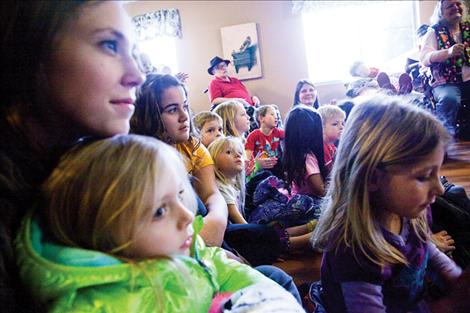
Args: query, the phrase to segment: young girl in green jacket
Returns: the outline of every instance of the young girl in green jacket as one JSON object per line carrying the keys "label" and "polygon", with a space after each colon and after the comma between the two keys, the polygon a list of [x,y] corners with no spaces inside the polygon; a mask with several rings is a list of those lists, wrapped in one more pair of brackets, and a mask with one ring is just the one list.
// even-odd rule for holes
{"label": "young girl in green jacket", "polygon": [[208,312],[214,297],[222,294],[221,306],[229,300],[233,308],[251,294],[269,289],[274,291],[275,296],[265,294],[268,301],[252,301],[254,312],[263,305],[285,306],[288,312],[303,311],[292,296],[279,286],[250,267],[228,259],[220,248],[207,248],[197,234],[202,227],[202,219],[194,219],[196,201],[182,162],[173,148],[153,138],[134,135],[120,135],[108,139],[81,142],[64,156],[57,167],[43,185],[41,209],[26,215],[16,241],[16,248],[21,277],[29,286],[36,300],[46,306],[50,312]]}

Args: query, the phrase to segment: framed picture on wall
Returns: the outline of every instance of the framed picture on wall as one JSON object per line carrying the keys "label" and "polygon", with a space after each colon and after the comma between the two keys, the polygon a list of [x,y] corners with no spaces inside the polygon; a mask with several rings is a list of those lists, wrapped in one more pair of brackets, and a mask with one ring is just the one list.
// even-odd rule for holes
{"label": "framed picture on wall", "polygon": [[232,65],[233,76],[241,80],[252,79],[262,77],[262,71],[256,23],[249,23],[245,24],[242,24],[224,27],[221,28],[221,35],[224,59],[230,60]]}

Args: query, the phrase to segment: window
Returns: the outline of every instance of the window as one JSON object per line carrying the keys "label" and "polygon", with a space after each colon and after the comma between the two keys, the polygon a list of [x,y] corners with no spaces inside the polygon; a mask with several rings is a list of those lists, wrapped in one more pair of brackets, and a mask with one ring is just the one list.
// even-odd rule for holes
{"label": "window", "polygon": [[317,83],[350,79],[349,69],[355,61],[361,61],[370,67],[377,67],[384,71],[403,72],[406,59],[405,55],[415,47],[416,11],[414,1],[323,1],[312,3],[312,7],[306,12],[302,13],[309,74],[311,80]]}
{"label": "window", "polygon": [[[148,55],[153,66],[157,68],[158,72],[170,73],[175,74],[178,72],[178,68],[176,56],[176,46],[175,37],[165,36],[159,36],[152,39],[147,40],[139,42],[139,47],[140,51]],[[166,66],[169,69],[165,69]]]}

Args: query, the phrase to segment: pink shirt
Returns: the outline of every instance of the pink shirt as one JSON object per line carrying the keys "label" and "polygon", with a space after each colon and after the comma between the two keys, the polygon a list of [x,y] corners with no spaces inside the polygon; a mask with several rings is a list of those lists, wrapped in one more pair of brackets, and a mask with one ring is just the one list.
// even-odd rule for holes
{"label": "pink shirt", "polygon": [[320,174],[320,171],[317,159],[313,153],[307,155],[306,160],[306,174],[304,180],[304,184],[300,187],[298,187],[294,181],[292,184],[292,189],[291,191],[292,195],[299,194],[311,195],[315,195],[314,191],[312,189],[308,180],[310,176],[316,174]]}

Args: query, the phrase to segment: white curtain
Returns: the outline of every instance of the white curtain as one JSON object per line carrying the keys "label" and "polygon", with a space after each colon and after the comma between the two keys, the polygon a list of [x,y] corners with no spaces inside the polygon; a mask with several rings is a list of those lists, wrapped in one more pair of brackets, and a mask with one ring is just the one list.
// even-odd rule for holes
{"label": "white curtain", "polygon": [[166,36],[182,38],[181,21],[178,9],[164,9],[147,13],[133,17],[133,21],[136,28],[138,40],[143,41],[155,38],[161,36]]}

